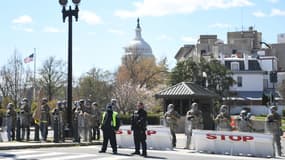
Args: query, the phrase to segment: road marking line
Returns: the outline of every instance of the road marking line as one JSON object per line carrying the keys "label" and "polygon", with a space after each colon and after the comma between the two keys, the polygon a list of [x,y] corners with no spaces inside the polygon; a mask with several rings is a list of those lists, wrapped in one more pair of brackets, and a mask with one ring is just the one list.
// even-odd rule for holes
{"label": "road marking line", "polygon": [[107,156],[109,157],[105,157],[93,159],[91,160],[115,160],[128,159],[132,158],[133,157],[123,156],[115,155],[111,157]]}
{"label": "road marking line", "polygon": [[6,152],[5,150],[5,153],[12,154],[16,154],[14,155],[19,154],[30,154],[42,152],[43,153],[42,151],[28,150],[13,150]]}
{"label": "road marking line", "polygon": [[75,155],[77,154],[71,155],[70,154],[68,155],[57,157],[51,158],[49,157],[45,158],[41,158],[41,160],[60,160],[58,159],[62,160],[77,159],[82,158],[86,159],[84,158],[89,157],[88,159],[95,157],[94,158],[98,155],[94,154],[83,154]]}
{"label": "road marking line", "polygon": [[36,158],[50,156],[48,157],[53,156],[66,155],[66,153],[60,152],[51,152],[49,153],[42,153],[38,154],[24,155],[18,155],[17,153],[17,159],[23,159]]}

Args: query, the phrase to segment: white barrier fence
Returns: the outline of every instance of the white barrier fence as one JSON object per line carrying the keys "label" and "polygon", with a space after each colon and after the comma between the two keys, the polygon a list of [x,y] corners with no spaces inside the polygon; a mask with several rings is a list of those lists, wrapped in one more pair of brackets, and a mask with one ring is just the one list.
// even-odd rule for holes
{"label": "white barrier fence", "polygon": [[[146,130],[147,140],[146,138],[147,147],[148,149],[163,150],[172,150],[172,140],[170,132],[170,129],[164,126],[153,126],[149,125],[148,127],[147,125],[147,132]],[[132,131],[130,126],[128,125],[123,125],[125,126],[121,126],[119,130],[117,131],[116,136],[117,141],[117,145],[122,148],[135,148],[134,144],[133,135],[133,131]]]}
{"label": "white barrier fence", "polygon": [[221,154],[236,155],[245,156],[268,157],[274,157],[273,140],[273,136],[269,134],[254,133],[242,132],[217,131],[201,130],[193,130],[192,136],[194,149],[199,152],[213,153],[217,154]]}

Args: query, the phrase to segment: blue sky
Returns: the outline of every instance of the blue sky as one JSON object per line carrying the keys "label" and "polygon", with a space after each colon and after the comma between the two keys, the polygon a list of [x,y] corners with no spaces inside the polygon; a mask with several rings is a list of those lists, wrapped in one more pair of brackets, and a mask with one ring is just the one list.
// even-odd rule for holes
{"label": "blue sky", "polygon": [[[82,0],[79,6],[80,12],[79,17],[79,21],[73,24],[73,74],[77,77],[94,67],[114,72],[121,63],[121,58],[124,53],[123,47],[128,45],[135,35],[136,19],[140,16],[143,37],[151,46],[154,54],[158,60],[166,56],[171,69],[176,63],[174,56],[182,45],[195,43],[201,34],[217,34],[219,39],[226,41],[226,36],[228,31],[234,31],[247,30],[248,26],[252,26],[262,34],[263,41],[269,43],[277,43],[277,34],[281,33],[285,33],[285,0],[103,0]],[[0,31],[0,66],[7,64],[8,59],[13,55],[15,50],[24,58],[33,52],[35,47],[37,51],[37,67],[50,56],[54,56],[58,59],[67,60],[67,30],[68,24],[62,22],[61,7],[57,0],[10,0],[1,2]],[[33,69],[33,63],[24,65]],[[69,4],[73,5],[70,0]]]}

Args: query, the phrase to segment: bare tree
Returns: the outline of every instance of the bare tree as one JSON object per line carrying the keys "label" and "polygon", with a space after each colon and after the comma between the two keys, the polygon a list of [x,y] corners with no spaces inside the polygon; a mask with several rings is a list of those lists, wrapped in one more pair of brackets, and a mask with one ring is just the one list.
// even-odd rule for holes
{"label": "bare tree", "polygon": [[42,68],[39,69],[39,74],[40,76],[38,82],[40,86],[40,88],[43,88],[44,94],[49,98],[47,99],[51,100],[57,96],[58,96],[60,92],[63,88],[66,81],[65,64],[62,60],[56,60],[55,57],[50,57],[45,61],[44,62]]}
{"label": "bare tree", "polygon": [[166,58],[161,61],[157,64],[156,63],[154,58],[152,57],[143,57],[139,55],[131,55],[124,57],[124,58],[123,62],[118,71],[117,75],[117,79],[121,81],[129,81],[133,84],[135,84],[139,86],[139,88],[144,88],[142,87],[151,88],[164,81],[166,76],[167,72]]}
{"label": "bare tree", "polygon": [[134,110],[136,105],[137,101],[143,101],[150,107],[155,104],[155,99],[152,97],[154,93],[152,91],[159,85],[164,83],[167,79],[167,70],[166,59],[161,60],[157,65],[153,57],[143,57],[139,55],[130,55],[124,57],[122,65],[120,66],[116,75],[116,79],[114,84],[113,93],[114,97],[118,100],[118,110],[124,114],[129,113]]}
{"label": "bare tree", "polygon": [[124,114],[129,113],[136,108],[134,108],[134,107],[137,101],[140,100],[141,100],[139,95],[138,88],[131,83],[126,81],[125,82],[121,82],[117,81],[113,89],[113,97],[115,97],[117,99],[118,111]]}
{"label": "bare tree", "polygon": [[22,87],[23,81],[23,74],[24,70],[23,66],[22,59],[17,53],[16,51],[15,51],[13,56],[8,60],[8,64],[7,64],[1,68],[0,74],[1,78],[0,83],[0,89],[3,97],[10,97],[10,98],[13,102],[16,107],[18,103],[21,96],[22,96],[22,92],[23,86]]}

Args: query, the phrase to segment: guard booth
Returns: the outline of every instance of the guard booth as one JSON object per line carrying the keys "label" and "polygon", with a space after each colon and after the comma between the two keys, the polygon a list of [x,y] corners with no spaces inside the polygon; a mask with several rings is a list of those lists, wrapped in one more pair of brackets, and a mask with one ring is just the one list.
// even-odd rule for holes
{"label": "guard booth", "polygon": [[213,130],[215,126],[214,125],[214,119],[213,121],[214,113],[214,100],[219,97],[214,93],[209,90],[191,82],[182,82],[175,85],[169,87],[155,94],[155,97],[163,99],[163,106],[164,114],[167,110],[168,103],[169,104],[174,104],[175,108],[175,109],[181,116],[181,118],[178,124],[179,124],[177,131],[181,133],[185,132],[184,131],[184,128],[185,116],[187,112],[191,107],[191,104],[194,102],[198,103],[198,108],[202,111],[203,115],[204,125],[204,129],[209,130]]}

